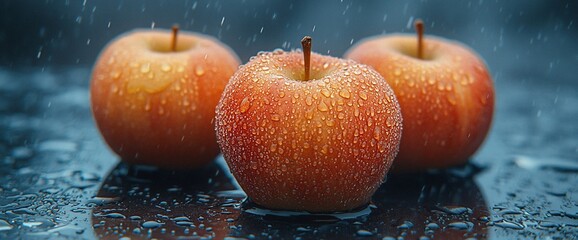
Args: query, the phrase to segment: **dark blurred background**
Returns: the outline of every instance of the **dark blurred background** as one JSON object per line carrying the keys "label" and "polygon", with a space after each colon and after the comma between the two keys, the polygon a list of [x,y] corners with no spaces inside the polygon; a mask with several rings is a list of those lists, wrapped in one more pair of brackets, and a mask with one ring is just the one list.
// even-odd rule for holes
{"label": "dark blurred background", "polygon": [[340,57],[352,44],[368,36],[398,32],[413,32],[411,22],[418,17],[426,22],[426,33],[460,41],[472,47],[486,60],[498,82],[502,73],[524,81],[544,81],[574,85],[576,69],[578,65],[578,1],[510,1],[482,0],[464,1],[460,0],[444,1],[415,0],[411,1],[354,1],[340,0],[304,1],[267,1],[263,0],[221,1],[168,1],[164,0],[130,1],[52,0],[1,0],[0,5],[0,68],[19,69],[30,67],[55,68],[72,65],[90,67],[105,44],[121,33],[137,28],[168,28],[176,22],[185,30],[201,32],[216,37],[233,48],[244,62],[259,51],[278,48],[289,49],[299,47],[299,41],[303,35],[311,35],[314,40],[314,51]]}

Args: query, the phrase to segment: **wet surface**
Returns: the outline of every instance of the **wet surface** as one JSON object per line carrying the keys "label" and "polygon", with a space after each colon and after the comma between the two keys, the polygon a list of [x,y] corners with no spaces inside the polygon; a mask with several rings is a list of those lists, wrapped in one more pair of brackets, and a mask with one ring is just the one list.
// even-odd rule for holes
{"label": "wet surface", "polygon": [[479,239],[534,238],[572,239],[578,234],[578,138],[578,129],[575,122],[578,118],[576,89],[550,85],[523,84],[503,81],[504,75],[497,78],[497,113],[489,139],[469,165],[449,170],[390,177],[374,196],[372,204],[355,213],[343,213],[327,215],[309,215],[305,213],[280,212],[262,209],[247,201],[230,175],[222,158],[204,169],[190,172],[167,172],[148,167],[124,165],[106,147],[94,125],[89,111],[87,81],[90,69],[79,68],[45,71],[20,72],[0,70],[0,215],[0,239],[25,238],[84,239],[129,237],[144,238],[213,237],[270,238],[390,238],[475,238]]}

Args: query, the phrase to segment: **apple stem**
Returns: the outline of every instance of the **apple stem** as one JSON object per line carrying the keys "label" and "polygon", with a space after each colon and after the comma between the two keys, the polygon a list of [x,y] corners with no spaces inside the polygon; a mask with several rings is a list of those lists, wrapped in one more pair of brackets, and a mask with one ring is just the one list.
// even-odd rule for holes
{"label": "apple stem", "polygon": [[424,25],[422,20],[421,19],[417,19],[414,23],[418,39],[418,45],[417,56],[419,59],[423,59],[423,41]]}
{"label": "apple stem", "polygon": [[177,41],[177,33],[178,35],[179,28],[178,24],[176,24],[172,26],[172,38],[171,47],[171,51],[175,52],[176,51]]}
{"label": "apple stem", "polygon": [[309,80],[310,76],[310,60],[311,50],[312,38],[309,36],[305,36],[301,41],[302,46],[303,48],[304,60],[305,76],[305,80]]}

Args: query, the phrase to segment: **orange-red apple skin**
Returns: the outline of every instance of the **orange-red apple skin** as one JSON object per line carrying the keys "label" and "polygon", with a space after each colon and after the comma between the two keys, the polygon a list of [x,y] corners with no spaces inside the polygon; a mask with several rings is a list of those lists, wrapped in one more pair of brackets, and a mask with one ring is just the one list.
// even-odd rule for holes
{"label": "orange-red apple skin", "polygon": [[346,57],[375,68],[393,88],[402,110],[404,130],[399,153],[392,168],[393,172],[420,171],[431,168],[443,168],[463,164],[471,157],[480,146],[488,133],[491,124],[494,108],[494,89],[491,77],[483,61],[471,50],[461,44],[440,38],[428,37],[424,39],[424,60],[417,58],[417,41],[415,36],[403,35],[393,35],[386,37],[375,37],[362,41],[353,47],[346,53]]}
{"label": "orange-red apple skin", "polygon": [[219,151],[212,122],[215,114],[214,110],[226,84],[240,63],[236,54],[223,44],[208,36],[185,32],[179,33],[176,53],[170,50],[172,36],[169,31],[161,31],[142,30],[127,33],[112,41],[101,53],[93,69],[90,91],[91,108],[98,127],[103,137],[113,151],[117,153],[124,161],[131,163],[153,165],[165,168],[196,168],[213,160]]}
{"label": "orange-red apple skin", "polygon": [[263,206],[274,209],[299,210],[314,212],[344,211],[356,208],[368,203],[373,194],[382,182],[397,152],[402,130],[400,109],[392,90],[379,74],[369,67],[352,61],[311,53],[311,80],[304,81],[303,53],[278,51],[259,54],[237,71],[228,84],[217,107],[216,127],[219,144],[232,173],[251,200]]}

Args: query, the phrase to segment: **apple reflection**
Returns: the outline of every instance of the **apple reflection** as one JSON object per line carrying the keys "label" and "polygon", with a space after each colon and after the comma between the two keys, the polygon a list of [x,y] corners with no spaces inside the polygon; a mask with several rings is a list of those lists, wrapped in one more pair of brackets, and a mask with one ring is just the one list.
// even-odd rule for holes
{"label": "apple reflection", "polygon": [[232,237],[247,237],[251,234],[262,237],[283,238],[298,238],[331,239],[367,237],[382,239],[403,237],[408,239],[429,238],[444,239],[487,238],[487,224],[489,211],[483,196],[472,177],[481,170],[472,164],[461,167],[442,171],[391,176],[380,188],[373,197],[370,214],[353,219],[334,218],[330,215],[313,217],[307,216],[279,217],[274,215],[260,216],[244,212],[240,216],[238,223],[244,228],[229,233]]}
{"label": "apple reflection", "polygon": [[173,239],[185,236],[193,237],[222,238],[226,237],[232,224],[240,213],[240,204],[245,197],[243,191],[237,191],[233,181],[220,164],[214,163],[200,169],[192,171],[172,171],[160,170],[152,167],[129,165],[121,162],[113,169],[100,188],[96,197],[92,200],[95,204],[92,213],[92,222],[96,237],[103,239],[118,239],[122,237],[128,237],[133,239],[148,238]]}
{"label": "apple reflection", "polygon": [[212,238],[221,239],[227,237],[256,238],[297,238],[310,239],[326,238],[330,239],[368,237],[376,238],[399,237],[414,239],[422,237],[447,239],[475,237],[479,239],[487,238],[487,223],[489,212],[486,203],[473,177],[477,169],[470,164],[457,169],[416,174],[391,176],[375,194],[371,205],[362,209],[366,213],[344,215],[334,214],[330,215],[286,214],[255,214],[252,210],[260,208],[249,201],[245,201],[245,195],[237,186],[222,159],[200,170],[186,172],[166,171],[120,163],[109,175],[94,199],[92,222],[96,237],[104,239],[117,239],[121,237],[174,239],[181,238]]}

